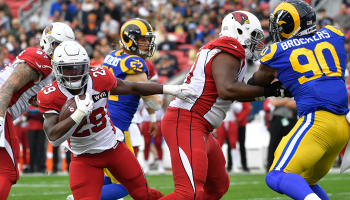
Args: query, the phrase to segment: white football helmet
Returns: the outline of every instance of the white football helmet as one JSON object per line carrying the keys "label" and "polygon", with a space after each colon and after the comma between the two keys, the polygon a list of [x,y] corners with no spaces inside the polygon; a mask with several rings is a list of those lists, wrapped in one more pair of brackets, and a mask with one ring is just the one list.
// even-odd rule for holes
{"label": "white football helmet", "polygon": [[90,60],[86,51],[81,45],[74,41],[65,41],[60,44],[55,50],[51,62],[53,68],[54,74],[58,84],[60,84],[68,89],[78,89],[82,88],[87,84],[90,65]]}
{"label": "white football helmet", "polygon": [[237,11],[229,14],[223,19],[222,24],[221,33],[220,31],[219,37],[226,36],[232,37],[236,39],[245,49],[247,59],[251,59],[256,60],[259,58],[259,53],[263,50],[264,46],[262,42],[264,35],[260,22],[257,17],[253,14],[249,12],[243,11]]}
{"label": "white football helmet", "polygon": [[43,51],[51,58],[55,47],[55,43],[61,43],[65,41],[73,41],[75,40],[75,36],[73,30],[67,25],[61,22],[55,22],[45,28],[41,37],[40,41],[40,45]]}

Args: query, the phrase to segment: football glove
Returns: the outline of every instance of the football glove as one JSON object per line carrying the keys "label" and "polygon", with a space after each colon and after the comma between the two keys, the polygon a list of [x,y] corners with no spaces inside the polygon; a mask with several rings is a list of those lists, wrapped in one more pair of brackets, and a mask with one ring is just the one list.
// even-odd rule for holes
{"label": "football glove", "polygon": [[277,81],[269,85],[264,87],[264,97],[271,97],[269,96],[280,97],[284,98],[287,97],[289,98],[294,97],[293,96],[289,90],[284,87],[280,81]]}
{"label": "football glove", "polygon": [[191,91],[189,87],[185,85],[164,85],[163,88],[163,93],[166,94],[171,94],[182,100],[184,100],[190,103],[191,103],[195,102],[189,97],[198,97],[198,94],[195,92]]}
{"label": "football glove", "polygon": [[78,95],[74,96],[77,107],[76,111],[71,115],[71,118],[77,123],[75,124],[80,124],[81,121],[88,115],[92,113],[93,107],[93,101],[91,100],[90,99],[89,93],[86,93],[86,96],[84,100],[81,100]]}

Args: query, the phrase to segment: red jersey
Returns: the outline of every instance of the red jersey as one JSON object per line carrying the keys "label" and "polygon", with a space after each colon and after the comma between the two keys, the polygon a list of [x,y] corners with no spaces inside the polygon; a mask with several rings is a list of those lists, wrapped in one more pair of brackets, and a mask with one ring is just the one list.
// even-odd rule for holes
{"label": "red jersey", "polygon": [[39,74],[39,79],[35,81],[31,81],[14,93],[9,104],[8,110],[12,117],[14,119],[18,118],[21,114],[25,112],[32,102],[33,99],[41,89],[43,87],[51,81],[52,75],[51,61],[49,57],[39,48],[35,47],[30,47],[20,53],[13,62],[1,71],[0,76],[0,88],[10,76],[16,67],[21,63],[25,63],[29,66],[36,70]]}
{"label": "red jersey", "polygon": [[[86,153],[95,154],[111,148],[119,141],[124,141],[124,136],[122,132],[114,127],[107,108],[107,100],[110,94],[110,91],[114,89],[117,85],[117,80],[113,74],[110,71],[103,68],[90,68],[86,90],[86,92],[82,90],[81,94],[89,93],[90,97],[93,101],[93,105],[94,107],[92,113],[85,118],[76,129],[72,136],[68,140],[68,144],[63,143],[63,146],[68,149],[76,155]],[[38,99],[38,108],[41,113],[52,113],[59,114],[66,101],[74,97],[65,87],[54,81],[53,83],[48,85],[39,92],[37,97]]]}
{"label": "red jersey", "polygon": [[185,109],[200,114],[204,118],[215,128],[219,127],[226,116],[226,114],[232,103],[232,100],[222,100],[217,93],[215,81],[212,74],[212,60],[218,55],[223,52],[230,53],[241,61],[241,66],[238,75],[238,81],[242,82],[243,81],[246,69],[245,62],[245,51],[242,45],[235,39],[231,37],[224,36],[211,41],[201,48],[197,54],[195,61],[185,79],[183,84],[185,84],[200,96],[196,98],[192,96],[193,104],[177,98],[169,104],[172,107],[176,107]]}

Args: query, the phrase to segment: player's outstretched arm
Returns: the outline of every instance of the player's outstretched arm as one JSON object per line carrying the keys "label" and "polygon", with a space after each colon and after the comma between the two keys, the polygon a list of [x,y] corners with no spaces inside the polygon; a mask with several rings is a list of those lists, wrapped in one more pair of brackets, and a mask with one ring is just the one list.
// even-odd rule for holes
{"label": "player's outstretched arm", "polygon": [[[160,109],[163,103],[161,98],[157,95],[151,95],[149,96],[141,96],[142,98],[149,108],[156,111]],[[147,76],[145,72],[140,73],[131,75],[127,75],[124,80],[126,81],[141,82],[148,82]]]}
{"label": "player's outstretched arm", "polygon": [[241,63],[239,59],[228,53],[221,53],[215,57],[212,63],[212,71],[213,77],[215,81],[216,86],[219,97],[225,100],[251,101],[255,101],[254,97],[264,96],[264,88],[259,86],[254,86],[248,85],[244,83],[238,82],[238,73],[240,69]]}
{"label": "player's outstretched arm", "polygon": [[36,70],[29,66],[25,63],[20,63],[14,70],[11,74],[9,78],[8,78],[0,89],[0,117],[4,117],[5,114],[12,97],[14,92],[18,91],[20,89],[28,83],[33,80],[38,80],[39,76],[39,74]]}
{"label": "player's outstretched arm", "polygon": [[195,97],[199,95],[186,86],[180,85],[164,85],[153,83],[148,82],[146,83],[141,83],[125,81],[122,80],[117,78],[117,87],[111,90],[111,95],[129,95],[129,94],[145,96],[157,94],[170,94],[187,101],[191,102],[193,101],[189,98],[191,97]]}

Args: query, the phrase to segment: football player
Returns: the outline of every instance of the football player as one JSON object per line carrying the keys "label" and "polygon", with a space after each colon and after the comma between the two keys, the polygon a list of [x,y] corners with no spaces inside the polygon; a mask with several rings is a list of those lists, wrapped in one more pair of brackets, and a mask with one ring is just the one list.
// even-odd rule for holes
{"label": "football player", "polygon": [[[107,168],[115,178],[123,184],[133,199],[159,199],[162,195],[158,190],[150,189],[140,166],[136,158],[124,142],[124,135],[121,130],[113,126],[107,107],[107,100],[110,95],[151,95],[159,93],[172,94],[182,99],[187,99],[191,102],[189,97],[197,94],[182,86],[167,86],[151,83],[140,83],[124,81],[115,77],[110,70],[102,68],[90,68],[90,60],[85,49],[79,44],[74,41],[68,41],[60,44],[55,50],[52,61],[52,65],[56,81],[49,84],[38,93],[38,105],[39,111],[43,113],[45,119],[44,124],[44,129],[50,142],[53,146],[57,146],[67,140],[69,141],[63,144],[64,147],[72,152],[72,160],[70,164],[70,186],[73,193],[74,199],[100,199],[101,192],[104,180],[103,175],[103,168]],[[66,101],[74,98],[77,108],[71,107],[74,112],[66,119],[59,121],[59,114]],[[79,96],[83,94],[87,95],[83,101]]]}
{"label": "football player", "polygon": [[12,63],[5,67],[0,74],[0,159],[0,200],[6,200],[12,185],[16,183],[19,178],[18,162],[20,149],[19,142],[14,129],[13,120],[17,119],[31,104],[36,105],[36,96],[40,89],[50,82],[52,77],[51,58],[54,50],[58,44],[64,41],[75,40],[74,34],[71,28],[63,23],[57,22],[46,27],[43,32],[40,42],[41,48],[34,47],[30,47],[21,52]]}
{"label": "football player", "polygon": [[272,190],[298,200],[329,200],[328,196],[317,182],[328,173],[339,153],[343,149],[350,137],[350,128],[346,116],[348,112],[347,92],[344,81],[347,57],[344,45],[344,35],[337,27],[327,26],[316,32],[316,16],[313,8],[302,0],[287,0],[278,5],[270,17],[270,25],[269,30],[271,38],[274,43],[264,49],[261,53],[261,65],[248,84],[264,86],[277,77],[282,83],[293,95],[296,102],[298,114],[300,118],[289,134],[283,138],[275,152],[275,157],[269,172],[266,177],[266,183]]}
{"label": "football player", "polygon": [[[152,26],[147,21],[138,18],[134,18],[124,23],[120,30],[120,49],[114,50],[108,55],[106,57],[102,66],[103,67],[110,70],[116,77],[126,81],[141,82],[148,82],[149,71],[146,64],[145,59],[152,57],[156,49],[156,44],[154,43],[155,37]],[[130,135],[129,128],[131,126],[133,117],[137,110],[139,103],[140,95],[135,95],[131,94],[122,96],[114,95],[110,96],[107,102],[110,111],[112,123],[123,132],[125,136],[125,144],[134,152],[137,146],[141,145],[140,143],[142,140],[140,131],[132,132],[133,135]],[[112,176],[108,170],[104,170],[107,177],[105,179],[105,185],[102,191],[101,200],[110,199],[118,199],[127,195],[125,188]],[[149,96],[141,96],[141,97],[150,108],[148,113],[155,117],[154,110],[159,110],[162,105],[162,99],[157,95],[153,95]],[[150,130],[154,136],[157,135],[157,126],[156,121],[150,124]],[[111,182],[115,184],[106,184]]]}
{"label": "football player", "polygon": [[194,63],[183,84],[200,94],[198,97],[192,97],[193,103],[187,102],[177,98],[171,102],[162,121],[162,133],[170,151],[175,187],[175,191],[161,199],[179,199],[183,200],[196,199],[220,199],[227,191],[229,187],[229,178],[225,168],[225,159],[219,143],[210,133],[220,126],[233,100],[248,101],[254,101],[256,97],[267,96],[279,96],[280,88],[276,84],[263,87],[246,85],[243,81],[246,69],[245,58],[257,58],[256,50],[262,49],[264,36],[260,23],[256,16],[248,12],[242,11],[237,11],[227,15],[222,22],[222,29],[219,38],[211,41],[202,47],[198,52]]}

